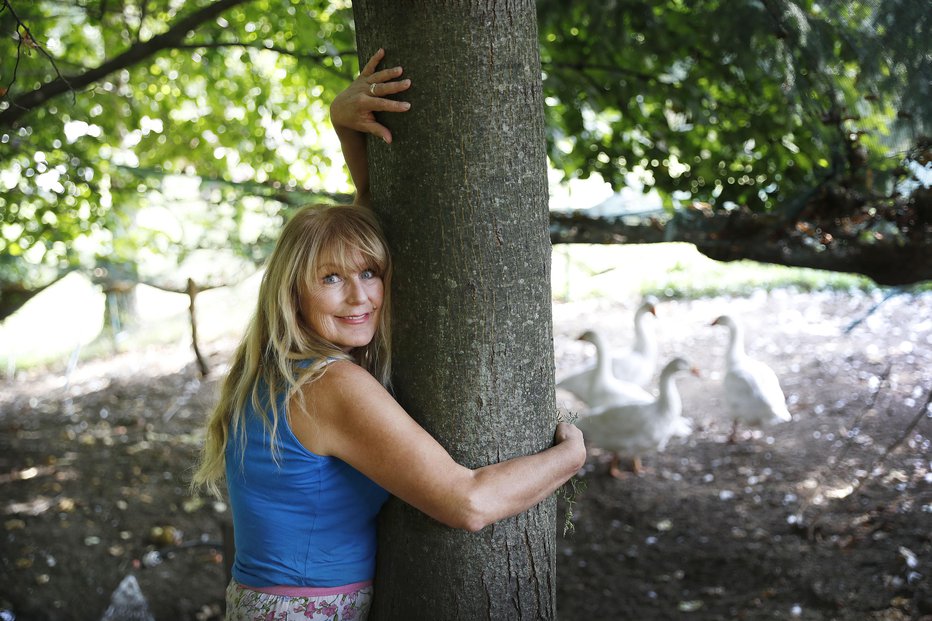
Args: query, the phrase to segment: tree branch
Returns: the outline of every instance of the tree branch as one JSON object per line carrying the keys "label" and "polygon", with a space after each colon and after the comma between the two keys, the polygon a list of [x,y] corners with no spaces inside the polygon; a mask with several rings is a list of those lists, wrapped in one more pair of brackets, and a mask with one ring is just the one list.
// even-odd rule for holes
{"label": "tree branch", "polygon": [[315,54],[299,52],[276,46],[269,46],[238,42],[193,42],[174,47],[178,49],[196,49],[200,48],[217,49],[228,47],[235,47],[275,52],[281,55],[290,56],[300,60],[311,60],[330,73],[351,82],[352,77],[341,72],[332,67],[325,65],[322,61],[326,59],[347,56],[355,57],[357,52],[354,50],[337,52],[333,54]]}
{"label": "tree branch", "polygon": [[[39,50],[49,61],[56,73],[59,79],[64,81],[67,85],[67,80],[63,77],[54,59],[35,38],[26,24],[20,18],[15,11],[10,0],[3,0],[3,5],[2,9],[9,10],[17,25],[17,30],[18,38],[16,59],[11,80],[5,91],[8,92],[15,82],[17,70],[19,65],[22,45],[25,40],[28,47],[32,47]],[[24,38],[19,32],[20,27],[24,31],[26,36]]]}
{"label": "tree branch", "polygon": [[[250,0],[219,0],[180,20],[167,31],[144,42],[132,46],[121,54],[95,68],[67,79],[61,76],[32,91],[26,93],[13,100],[7,109],[0,112],[0,127],[11,127],[32,110],[53,98],[68,91],[74,91],[94,83],[114,72],[131,66],[160,51],[177,46],[194,29],[227,10]],[[2,0],[9,8],[9,0]]]}
{"label": "tree branch", "polygon": [[657,81],[657,76],[650,74],[636,71],[613,65],[605,65],[583,62],[559,62],[551,61],[549,62],[542,62],[542,67],[545,71],[549,68],[561,70],[567,70],[579,73],[585,73],[589,71],[597,71],[615,75],[635,78],[646,83],[653,83]]}
{"label": "tree branch", "polygon": [[838,239],[827,245],[814,243],[811,238],[779,226],[774,215],[767,214],[715,212],[705,213],[691,208],[670,218],[632,219],[621,217],[591,217],[579,211],[567,213],[550,212],[550,235],[552,244],[567,243],[612,244],[617,243],[654,243],[674,241],[693,243],[705,255],[718,261],[749,260],[767,263],[865,275],[881,285],[905,285],[932,280],[932,239],[927,236],[904,241],[892,240],[861,241],[858,237]]}
{"label": "tree branch", "polygon": [[352,202],[353,194],[337,193],[311,190],[297,187],[291,187],[278,181],[271,180],[266,182],[250,181],[234,181],[220,177],[210,177],[178,173],[170,173],[154,168],[144,168],[116,165],[118,169],[139,178],[154,177],[162,179],[166,177],[175,177],[196,178],[202,183],[208,185],[212,184],[231,188],[243,194],[276,201],[285,205],[294,206],[305,204],[310,200],[325,199],[340,203]]}

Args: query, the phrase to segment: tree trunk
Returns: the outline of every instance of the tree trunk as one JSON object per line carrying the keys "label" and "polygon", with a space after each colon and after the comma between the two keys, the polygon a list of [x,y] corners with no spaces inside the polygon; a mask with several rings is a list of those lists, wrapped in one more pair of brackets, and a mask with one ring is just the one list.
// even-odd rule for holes
{"label": "tree trunk", "polygon": [[136,300],[136,286],[138,282],[137,266],[130,262],[115,262],[105,259],[98,259],[93,272],[92,282],[100,286],[105,295],[104,321],[102,335],[110,338],[114,351],[118,351],[128,332],[137,323]]}
{"label": "tree trunk", "polygon": [[189,317],[191,329],[192,346],[201,377],[206,377],[209,373],[209,366],[199,347],[197,329],[197,321],[195,305],[195,301],[199,290],[193,279],[189,278],[187,280],[186,292],[189,298]]}
{"label": "tree trunk", "polygon": [[[393,130],[392,146],[370,138],[369,153],[373,200],[393,249],[396,273],[392,294],[394,310],[394,381],[397,400],[464,465],[474,468],[549,446],[555,421],[546,164],[543,107],[534,4],[531,0],[492,3],[460,1],[398,3],[387,0],[357,0],[354,5],[360,55],[364,62],[379,46],[387,49],[385,67],[401,64],[414,86],[403,97],[413,104],[410,112],[381,119]],[[555,502],[552,498],[527,512],[473,534],[450,530],[393,498],[382,515],[373,619],[551,619],[555,617]]]}

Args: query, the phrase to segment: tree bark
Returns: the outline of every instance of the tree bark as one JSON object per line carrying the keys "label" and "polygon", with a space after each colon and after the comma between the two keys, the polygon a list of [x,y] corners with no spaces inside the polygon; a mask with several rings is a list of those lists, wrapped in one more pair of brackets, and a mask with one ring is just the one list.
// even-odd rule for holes
{"label": "tree bark", "polygon": [[[410,112],[381,119],[394,133],[391,147],[370,138],[369,157],[374,207],[382,220],[394,254],[394,381],[397,400],[464,465],[476,467],[540,450],[551,443],[555,419],[546,164],[542,91],[533,0],[499,2],[356,0],[354,7],[360,55],[363,62],[380,46],[386,49],[385,67],[401,65],[414,84],[403,98],[413,104]],[[373,619],[551,619],[555,617],[555,502],[552,498],[527,512],[472,534],[447,528],[393,498],[382,514]]]}

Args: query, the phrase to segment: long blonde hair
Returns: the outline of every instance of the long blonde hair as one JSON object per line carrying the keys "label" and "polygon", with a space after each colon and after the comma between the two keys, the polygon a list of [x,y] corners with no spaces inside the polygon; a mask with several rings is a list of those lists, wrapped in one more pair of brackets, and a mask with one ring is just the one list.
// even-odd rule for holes
{"label": "long blonde hair", "polygon": [[[245,412],[248,400],[269,432],[270,449],[275,455],[274,439],[281,415],[277,406],[279,396],[284,394],[286,407],[296,393],[301,400],[300,388],[323,375],[329,359],[354,360],[387,387],[390,380],[390,325],[391,257],[383,234],[373,211],[357,205],[309,205],[298,210],[285,226],[268,261],[259,290],[257,309],[233,357],[230,369],[222,385],[220,398],[207,423],[206,438],[192,482],[193,490],[205,488],[214,495],[220,496],[219,484],[225,474],[225,451],[232,434],[240,438],[241,449],[245,449]],[[384,294],[378,325],[372,341],[349,355],[311,330],[300,316],[300,295],[315,280],[321,259],[347,261],[358,251],[383,280]],[[263,385],[268,391],[268,404],[262,404],[260,389]],[[300,360],[311,364],[298,365]]]}

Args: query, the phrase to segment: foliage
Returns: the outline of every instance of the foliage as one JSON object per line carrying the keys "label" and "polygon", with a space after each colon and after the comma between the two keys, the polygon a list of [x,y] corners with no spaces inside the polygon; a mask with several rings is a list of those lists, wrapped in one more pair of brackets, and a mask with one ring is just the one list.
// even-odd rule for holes
{"label": "foliage", "polygon": [[759,211],[796,203],[828,178],[849,180],[870,167],[870,178],[859,181],[888,192],[906,149],[917,141],[917,130],[932,126],[928,37],[932,17],[924,4],[910,1],[819,3],[809,0],[725,0],[644,2],[624,0],[599,3],[541,0],[538,4],[547,95],[550,158],[572,178],[598,173],[618,187],[634,178],[671,196],[680,195],[721,206],[730,202]]}
{"label": "foliage", "polygon": [[[221,249],[254,262],[262,259],[283,213],[291,206],[348,190],[341,162],[332,163],[326,105],[357,71],[350,0],[0,0],[0,281],[48,282],[49,276],[36,267],[93,266],[99,256],[170,270],[199,249]],[[735,203],[759,212],[781,207],[798,211],[829,177],[870,193],[890,194],[905,152],[932,123],[928,34],[932,14],[915,1],[817,3],[811,0],[747,0],[571,2],[540,0],[538,6],[551,161],[570,178],[598,173],[618,187],[631,182],[659,190],[673,206],[679,201],[704,201],[719,210]]]}
{"label": "foliage", "polygon": [[178,2],[173,0],[62,2],[5,2],[0,17],[0,76],[6,92],[0,115],[15,112],[20,97],[28,96],[39,85],[54,82],[59,71],[72,82],[89,71],[129,53],[141,56],[83,88],[51,99],[35,107],[0,135],[0,210],[3,214],[0,256],[25,257],[33,264],[93,264],[95,254],[136,261],[140,252],[175,255],[180,261],[194,248],[230,247],[255,261],[262,258],[281,206],[311,199],[320,186],[321,171],[332,165],[324,145],[326,101],[356,71],[349,4],[307,0],[241,0],[160,49],[147,49],[158,36],[218,2]]}

